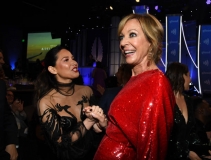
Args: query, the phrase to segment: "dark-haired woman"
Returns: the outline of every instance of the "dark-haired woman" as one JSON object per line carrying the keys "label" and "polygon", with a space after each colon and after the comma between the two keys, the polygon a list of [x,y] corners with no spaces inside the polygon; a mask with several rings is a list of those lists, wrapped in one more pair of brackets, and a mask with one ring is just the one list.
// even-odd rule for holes
{"label": "dark-haired woman", "polygon": [[173,89],[176,102],[176,105],[174,111],[174,124],[172,132],[169,143],[167,160],[189,160],[187,159],[196,160],[202,160],[202,156],[205,155],[209,155],[209,149],[202,145],[201,141],[198,135],[197,136],[197,131],[195,117],[193,102],[193,99],[184,93],[184,91],[188,91],[189,89],[189,83],[191,82],[189,70],[187,66],[181,63],[177,62],[170,63],[165,74],[169,80],[171,84]]}
{"label": "dark-haired woman", "polygon": [[58,160],[74,160],[78,159],[82,160],[85,159],[87,160],[92,158],[98,143],[96,141],[97,132],[101,132],[107,125],[107,120],[102,109],[98,106],[94,105],[95,103],[92,90],[90,87],[82,85],[77,85],[73,83],[73,80],[79,76],[78,65],[70,51],[61,46],[56,46],[47,52],[44,62],[45,70],[38,76],[36,83],[36,92],[35,101],[37,102],[38,112],[45,140],[57,155]]}

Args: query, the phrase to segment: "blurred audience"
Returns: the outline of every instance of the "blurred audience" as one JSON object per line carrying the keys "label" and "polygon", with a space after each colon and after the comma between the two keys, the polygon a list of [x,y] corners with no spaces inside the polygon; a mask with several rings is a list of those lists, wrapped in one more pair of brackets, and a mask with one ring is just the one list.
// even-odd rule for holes
{"label": "blurred audience", "polygon": [[98,85],[99,85],[105,89],[106,85],[105,81],[107,77],[107,74],[102,63],[103,62],[98,62],[100,61],[96,62],[96,66],[93,71],[92,73],[93,81],[92,87],[94,94],[96,98],[96,99],[100,100],[98,99],[103,95],[98,91],[97,87],[98,89]]}
{"label": "blurred audience", "polygon": [[23,109],[24,102],[19,98],[16,96],[12,90],[7,90],[7,94],[6,95],[7,101],[11,109],[11,111],[14,116],[15,117],[18,128],[18,132],[17,137],[18,137],[18,141],[16,145],[18,146],[18,153],[19,155],[18,160],[27,160],[27,156],[28,154],[26,151],[26,149],[30,144],[27,137],[28,133],[28,127],[26,119],[27,117],[26,113]]}
{"label": "blurred audience", "polygon": [[17,125],[14,117],[12,114],[7,102],[6,97],[6,84],[4,80],[0,79],[0,120],[0,159],[3,160],[17,160],[18,154],[16,147],[16,146],[18,139],[17,137],[18,131]]}
{"label": "blurred audience", "polygon": [[211,127],[211,109],[210,104],[206,101],[199,97],[195,97],[197,98],[194,98],[194,104],[195,114],[196,120],[197,130],[199,137],[203,144],[207,145],[211,145]]}
{"label": "blurred audience", "polygon": [[0,48],[0,79],[5,79],[6,76],[5,75],[3,68],[3,64],[5,63],[4,60],[3,52]]}
{"label": "blurred audience", "polygon": [[28,127],[26,123],[26,119],[27,117],[26,113],[23,109],[24,101],[23,101],[19,98],[15,96],[13,91],[11,90],[7,90],[7,94],[6,95],[7,101],[11,109],[13,114],[15,117],[17,124],[19,132],[19,135],[17,136],[25,137],[27,134]]}
{"label": "blurred audience", "polygon": [[91,54],[89,54],[88,61],[86,65],[87,66],[93,67],[95,62],[97,61],[95,60],[93,55]]}

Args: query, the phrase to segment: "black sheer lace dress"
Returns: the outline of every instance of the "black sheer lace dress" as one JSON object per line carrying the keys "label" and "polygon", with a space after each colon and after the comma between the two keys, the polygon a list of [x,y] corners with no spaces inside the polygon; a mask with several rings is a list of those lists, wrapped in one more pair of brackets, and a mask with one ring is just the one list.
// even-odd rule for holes
{"label": "black sheer lace dress", "polygon": [[[78,119],[68,110],[72,107],[68,105],[63,106],[58,103],[52,107],[53,106],[49,106],[44,112],[41,116],[39,109],[38,110],[39,117],[46,144],[47,143],[58,158],[58,160],[92,160],[96,149],[100,141],[99,135],[92,130],[94,129],[87,130],[82,121],[86,118],[82,111],[85,103],[91,105],[96,104],[95,98],[92,95],[89,99],[87,96],[82,96],[76,105],[80,110],[80,120],[76,120]],[[60,112],[66,112],[68,116],[60,116]],[[77,137],[76,139],[72,137]]]}

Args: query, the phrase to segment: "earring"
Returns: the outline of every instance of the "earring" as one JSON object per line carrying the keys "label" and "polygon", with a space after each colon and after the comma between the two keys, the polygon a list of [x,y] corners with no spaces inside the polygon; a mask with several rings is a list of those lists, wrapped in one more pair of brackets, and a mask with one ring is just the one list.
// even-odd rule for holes
{"label": "earring", "polygon": [[150,60],[150,62],[153,58],[152,48],[151,47],[148,53],[148,60]]}

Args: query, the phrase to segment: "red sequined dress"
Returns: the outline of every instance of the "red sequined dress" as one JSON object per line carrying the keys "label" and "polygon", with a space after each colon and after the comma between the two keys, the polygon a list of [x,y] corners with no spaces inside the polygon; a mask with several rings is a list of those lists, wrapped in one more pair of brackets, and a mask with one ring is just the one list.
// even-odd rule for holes
{"label": "red sequined dress", "polygon": [[169,140],[170,134],[173,124],[173,110],[175,103],[175,101],[173,93],[169,83],[162,71],[157,69],[155,70],[147,71],[140,74],[136,76],[133,76],[118,94],[113,101],[110,107],[108,114],[110,120],[108,126],[106,130],[106,134],[103,138],[101,142],[95,155],[94,160],[164,160],[166,155],[167,149],[167,145]]}

